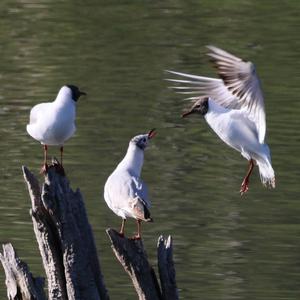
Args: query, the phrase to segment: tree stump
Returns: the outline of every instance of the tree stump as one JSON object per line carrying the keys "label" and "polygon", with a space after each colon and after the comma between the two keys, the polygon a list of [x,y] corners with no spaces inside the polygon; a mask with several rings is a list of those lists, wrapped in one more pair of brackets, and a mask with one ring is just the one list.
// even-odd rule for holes
{"label": "tree stump", "polygon": [[17,255],[12,245],[9,243],[4,245],[3,246],[3,254],[0,253],[0,260],[4,269],[6,277],[7,295],[9,300],[44,300],[46,299],[43,288],[44,286],[44,278],[38,277],[34,278],[29,269],[26,263],[21,260]]}
{"label": "tree stump", "polygon": [[92,230],[87,217],[83,199],[79,189],[73,192],[66,177],[59,172],[61,168],[56,160],[54,160],[45,177],[45,182],[40,190],[39,182],[32,173],[25,167],[23,167],[23,174],[28,187],[32,205],[31,213],[34,230],[37,240],[48,282],[48,296],[49,300],[68,300],[83,299],[98,300],[109,299],[100,268]]}
{"label": "tree stump", "polygon": [[[26,167],[22,168],[25,181],[27,185],[32,205],[30,212],[36,237],[41,255],[47,279],[49,300],[110,300],[105,286],[98,258],[93,235],[87,216],[82,195],[78,189],[74,192],[70,187],[68,180],[63,173],[61,166],[54,159],[45,176],[45,181],[41,188],[37,179]],[[170,236],[165,240],[161,235],[158,240],[157,254],[160,285],[154,270],[148,261],[142,240],[135,240],[121,237],[118,232],[112,229],[107,229],[107,233],[111,241],[114,253],[131,278],[140,300],[178,300],[178,294],[175,277],[175,270],[173,260],[172,240]],[[6,274],[7,295],[9,300],[46,300],[43,288],[44,282],[42,278],[34,278],[25,263],[18,258],[11,244],[5,244],[3,248],[3,256],[0,252],[0,258]]]}
{"label": "tree stump", "polygon": [[166,239],[161,235],[158,240],[157,249],[157,255],[159,275],[160,279],[162,292],[162,296],[164,300],[179,300],[177,285],[176,284],[176,274],[173,259],[173,250],[172,237],[170,236]]}
{"label": "tree stump", "polygon": [[172,255],[172,240],[170,235],[166,241],[162,236],[159,237],[158,244],[158,265],[160,276],[161,289],[160,287],[154,270],[148,261],[147,255],[141,239],[131,239],[120,236],[118,232],[112,229],[107,229],[106,231],[111,241],[114,254],[130,277],[140,300],[178,300],[178,294],[175,277],[175,270]]}

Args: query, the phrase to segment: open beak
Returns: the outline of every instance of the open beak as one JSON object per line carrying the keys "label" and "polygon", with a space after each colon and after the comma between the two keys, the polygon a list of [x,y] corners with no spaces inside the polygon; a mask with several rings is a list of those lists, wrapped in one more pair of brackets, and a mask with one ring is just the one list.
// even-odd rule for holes
{"label": "open beak", "polygon": [[185,112],[180,116],[183,118],[188,117],[186,116],[190,116],[189,115],[194,113],[194,110],[192,109],[189,111]]}
{"label": "open beak", "polygon": [[151,139],[157,134],[155,130],[157,129],[154,128],[152,129],[148,132],[148,139]]}

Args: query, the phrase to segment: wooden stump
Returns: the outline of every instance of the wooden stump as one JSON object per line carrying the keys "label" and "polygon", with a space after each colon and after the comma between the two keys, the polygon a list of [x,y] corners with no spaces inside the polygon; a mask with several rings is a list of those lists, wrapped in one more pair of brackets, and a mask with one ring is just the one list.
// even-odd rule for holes
{"label": "wooden stump", "polygon": [[106,231],[111,241],[113,250],[115,255],[123,267],[130,277],[140,300],[154,300],[158,299],[171,300],[178,300],[178,294],[176,285],[174,264],[172,257],[172,240],[170,235],[166,241],[161,235],[158,242],[158,263],[160,276],[161,290],[154,270],[150,264],[149,264],[146,252],[144,248],[142,240],[129,239],[125,237],[121,237],[118,232],[112,229],[107,229]]}
{"label": "wooden stump", "polygon": [[161,285],[162,293],[162,298],[165,300],[177,300],[179,299],[177,287],[176,282],[176,274],[173,259],[173,252],[172,237],[170,236],[166,239],[161,235],[158,240],[157,249],[157,253],[158,267]]}
{"label": "wooden stump", "polygon": [[[32,205],[30,212],[37,241],[42,258],[48,285],[48,300],[110,300],[106,289],[101,271],[92,230],[87,217],[83,199],[78,188],[75,192],[70,188],[68,180],[63,173],[61,167],[55,159],[45,175],[45,181],[41,188],[37,179],[26,167],[22,168],[25,181],[27,185]],[[161,235],[158,240],[157,253],[160,286],[154,270],[148,261],[142,240],[134,240],[122,237],[114,229],[107,229],[107,233],[111,241],[114,253],[130,277],[140,300],[178,300],[173,259],[172,240],[170,236],[165,240]],[[5,270],[8,300],[46,300],[43,289],[44,281],[41,277],[35,279],[29,271],[27,265],[18,258],[11,244],[3,245],[3,256],[0,252],[0,259]]]}
{"label": "wooden stump", "polygon": [[73,192],[66,177],[59,172],[60,166],[55,160],[51,166],[50,166],[41,189],[37,180],[33,174],[25,167],[23,167],[23,172],[28,188],[32,204],[31,214],[33,223],[34,230],[38,243],[48,283],[48,296],[49,300],[60,300],[83,299],[98,300],[109,299],[100,268],[92,230],[87,217],[83,199],[79,189]]}
{"label": "wooden stump", "polygon": [[12,245],[9,243],[4,245],[3,246],[3,254],[0,253],[0,260],[4,269],[6,277],[7,295],[9,300],[44,300],[46,299],[43,288],[44,286],[44,278],[39,277],[35,278],[33,276],[30,272],[28,267],[26,263],[21,260],[17,255]]}

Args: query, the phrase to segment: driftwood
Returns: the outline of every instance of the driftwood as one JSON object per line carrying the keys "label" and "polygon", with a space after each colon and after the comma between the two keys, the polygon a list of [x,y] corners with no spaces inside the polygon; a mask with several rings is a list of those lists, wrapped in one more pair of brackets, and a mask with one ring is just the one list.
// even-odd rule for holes
{"label": "driftwood", "polygon": [[172,239],[170,235],[166,240],[163,236],[160,236],[158,240],[157,249],[157,253],[158,267],[161,285],[163,299],[166,300],[172,299],[176,300],[179,299],[175,275],[175,269],[173,259],[173,250]]}
{"label": "driftwood", "polygon": [[4,269],[6,277],[7,295],[9,300],[17,300],[24,299],[29,300],[33,299],[44,300],[46,299],[43,288],[44,286],[44,278],[39,277],[35,278],[32,276],[26,263],[19,259],[12,245],[10,243],[3,245],[3,254],[0,253],[0,260]]}
{"label": "driftwood", "polygon": [[37,180],[33,174],[25,167],[23,167],[23,172],[28,188],[32,204],[31,214],[33,223],[34,230],[38,243],[48,283],[48,299],[62,300],[67,299],[84,299],[97,300],[109,299],[101,271],[94,240],[92,230],[87,217],[82,196],[79,190],[73,192],[66,177],[60,174],[59,170],[59,166],[55,160],[45,176],[45,181],[41,190]]}
{"label": "driftwood", "polygon": [[[23,166],[23,175],[28,188],[32,207],[30,211],[34,230],[42,258],[47,280],[48,300],[110,300],[105,286],[99,263],[92,230],[87,217],[83,199],[79,189],[73,192],[58,162],[54,160],[49,168],[45,177],[45,181],[41,188],[37,179],[27,168]],[[162,236],[158,238],[157,253],[159,276],[160,280],[158,280],[154,270],[148,261],[142,240],[134,240],[121,237],[114,229],[107,229],[107,233],[111,241],[113,250],[119,261],[131,278],[140,300],[178,300],[178,293],[175,278],[175,272],[172,254],[172,240],[170,236],[165,240]],[[43,288],[45,279],[39,277],[34,279],[27,265],[18,258],[11,244],[5,244],[3,248],[3,256],[0,252],[0,259],[6,274],[7,295],[9,300],[46,300]]]}
{"label": "driftwood", "polygon": [[172,240],[170,235],[166,241],[161,235],[158,241],[158,265],[160,277],[161,290],[154,270],[148,261],[147,255],[144,249],[142,240],[130,239],[120,236],[118,232],[112,229],[107,229],[107,233],[111,241],[113,250],[116,257],[130,277],[140,300],[155,300],[159,299],[168,300],[178,300],[178,293],[175,278],[175,271],[172,256]]}

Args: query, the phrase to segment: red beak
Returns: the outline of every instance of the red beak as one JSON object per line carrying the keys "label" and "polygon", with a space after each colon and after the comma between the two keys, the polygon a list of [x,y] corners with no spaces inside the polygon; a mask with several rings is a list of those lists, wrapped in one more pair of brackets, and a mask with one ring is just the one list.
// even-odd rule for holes
{"label": "red beak", "polygon": [[151,139],[157,134],[155,130],[157,129],[154,128],[152,129],[148,132],[148,138]]}

